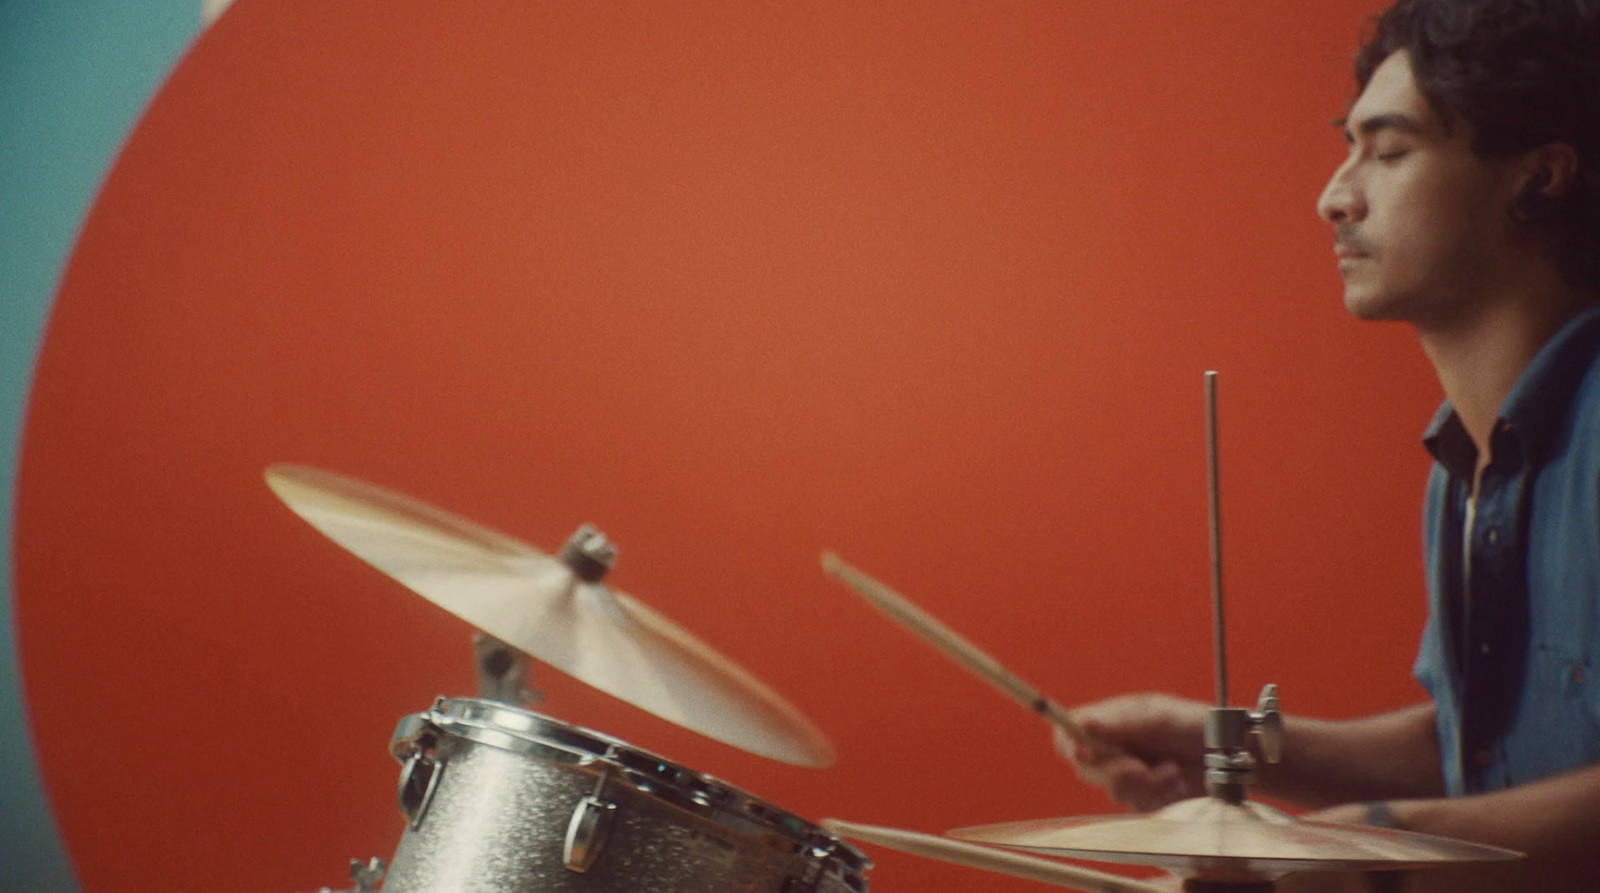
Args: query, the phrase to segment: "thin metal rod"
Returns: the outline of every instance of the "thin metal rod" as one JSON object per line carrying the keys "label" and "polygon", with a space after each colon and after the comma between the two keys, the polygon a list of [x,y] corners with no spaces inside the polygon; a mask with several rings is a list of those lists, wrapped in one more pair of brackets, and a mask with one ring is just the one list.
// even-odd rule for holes
{"label": "thin metal rod", "polygon": [[1222,562],[1217,416],[1217,372],[1207,371],[1204,378],[1205,388],[1206,422],[1210,523],[1210,537],[1217,703],[1219,707],[1227,708],[1228,698]]}

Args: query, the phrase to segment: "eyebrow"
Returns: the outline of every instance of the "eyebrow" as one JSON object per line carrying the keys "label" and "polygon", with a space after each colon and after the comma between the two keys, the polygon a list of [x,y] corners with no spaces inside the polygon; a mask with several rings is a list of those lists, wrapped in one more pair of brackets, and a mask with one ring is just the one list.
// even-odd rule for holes
{"label": "eyebrow", "polygon": [[[1391,129],[1420,135],[1424,130],[1422,123],[1415,118],[1401,113],[1388,113],[1372,116],[1362,120],[1357,126],[1357,130],[1364,136],[1370,137],[1381,130]],[[1347,142],[1353,142],[1354,136],[1350,131],[1348,119],[1340,117],[1329,122],[1334,126],[1343,130]]]}

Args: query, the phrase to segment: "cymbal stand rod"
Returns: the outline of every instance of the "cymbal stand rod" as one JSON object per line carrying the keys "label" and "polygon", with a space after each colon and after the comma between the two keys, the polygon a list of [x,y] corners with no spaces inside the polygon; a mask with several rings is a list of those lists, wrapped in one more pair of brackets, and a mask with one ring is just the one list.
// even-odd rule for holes
{"label": "cymbal stand rod", "polygon": [[1216,371],[1207,371],[1204,376],[1209,496],[1210,547],[1217,705],[1226,709],[1228,700],[1222,561],[1216,389]]}
{"label": "cymbal stand rod", "polygon": [[476,631],[472,637],[479,693],[480,698],[518,706],[543,700],[543,694],[532,687],[532,672],[534,661],[530,656],[486,633]]}
{"label": "cymbal stand rod", "polygon": [[[1238,804],[1245,800],[1245,786],[1254,780],[1253,769],[1257,762],[1246,746],[1250,734],[1257,734],[1261,738],[1263,756],[1270,762],[1278,762],[1282,746],[1282,722],[1275,685],[1266,685],[1259,697],[1256,710],[1228,707],[1225,623],[1222,563],[1216,371],[1207,371],[1204,380],[1209,493],[1212,584],[1217,695],[1218,705],[1208,711],[1204,727],[1206,789],[1210,795],[1229,803]],[[1272,887],[1194,886],[1185,884],[1187,893],[1205,891],[1273,889]]]}

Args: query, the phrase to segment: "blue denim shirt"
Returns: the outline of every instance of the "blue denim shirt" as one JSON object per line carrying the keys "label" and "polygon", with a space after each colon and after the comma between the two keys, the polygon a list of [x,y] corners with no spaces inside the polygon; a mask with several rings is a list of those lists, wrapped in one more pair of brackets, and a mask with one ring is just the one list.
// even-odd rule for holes
{"label": "blue denim shirt", "polygon": [[1434,699],[1446,787],[1451,795],[1497,790],[1600,761],[1600,580],[1600,337],[1600,307],[1574,318],[1536,355],[1505,401],[1490,443],[1491,463],[1485,470],[1471,531],[1470,576],[1464,565],[1468,489],[1476,463],[1476,450],[1448,402],[1440,408],[1423,441],[1437,460],[1429,479],[1423,515],[1430,610],[1414,672]]}

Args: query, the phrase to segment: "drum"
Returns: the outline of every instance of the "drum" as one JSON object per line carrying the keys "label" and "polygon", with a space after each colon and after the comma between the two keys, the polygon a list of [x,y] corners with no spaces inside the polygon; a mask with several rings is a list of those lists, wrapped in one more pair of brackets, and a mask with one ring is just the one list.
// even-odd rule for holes
{"label": "drum", "polygon": [[402,765],[399,800],[407,825],[383,885],[384,893],[769,893],[865,893],[870,862],[860,851],[816,825],[723,782],[630,746],[615,738],[499,702],[464,698],[438,700],[431,710],[401,720],[390,748]]}

